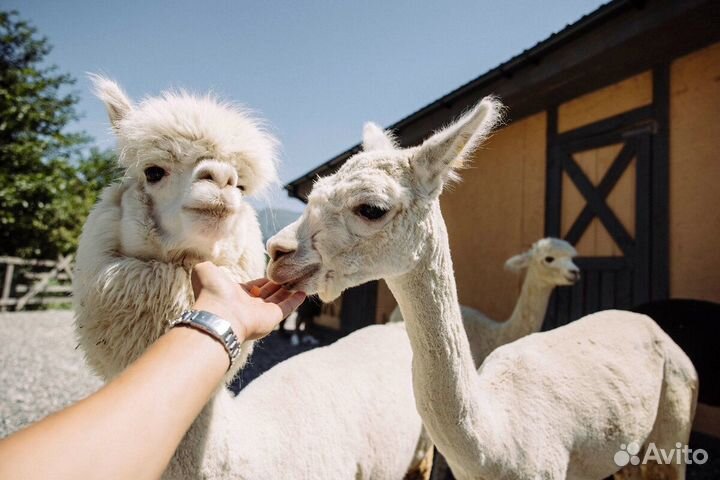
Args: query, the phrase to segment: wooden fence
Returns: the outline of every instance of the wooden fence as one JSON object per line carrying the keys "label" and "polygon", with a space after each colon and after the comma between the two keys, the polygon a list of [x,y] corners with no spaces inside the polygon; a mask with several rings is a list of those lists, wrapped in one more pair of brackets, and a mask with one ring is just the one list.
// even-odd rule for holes
{"label": "wooden fence", "polygon": [[18,311],[23,309],[30,305],[46,304],[61,304],[70,302],[73,255],[59,256],[58,260],[39,260],[0,256],[0,270],[3,280],[2,289],[0,297],[0,311],[5,311],[11,308]]}

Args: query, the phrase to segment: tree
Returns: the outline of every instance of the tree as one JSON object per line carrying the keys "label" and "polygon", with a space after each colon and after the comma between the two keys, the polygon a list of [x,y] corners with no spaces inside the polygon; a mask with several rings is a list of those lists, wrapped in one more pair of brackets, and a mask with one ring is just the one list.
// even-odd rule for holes
{"label": "tree", "polygon": [[44,59],[52,49],[46,37],[38,36],[36,28],[18,18],[17,12],[0,12],[0,255],[51,258],[74,251],[84,221],[99,192],[113,177],[114,158],[111,153],[87,148],[90,139],[83,133],[65,131],[68,125],[79,117],[75,109],[78,98],[67,90],[76,82],[70,75],[58,72],[57,66],[47,66]]}

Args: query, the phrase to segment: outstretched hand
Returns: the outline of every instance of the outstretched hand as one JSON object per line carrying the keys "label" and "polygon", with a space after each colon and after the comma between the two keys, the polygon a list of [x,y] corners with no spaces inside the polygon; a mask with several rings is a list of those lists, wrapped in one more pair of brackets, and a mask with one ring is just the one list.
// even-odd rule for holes
{"label": "outstretched hand", "polygon": [[[301,292],[291,292],[264,278],[254,280],[245,284],[239,284],[230,279],[224,271],[208,261],[194,265],[191,278],[196,300],[193,309],[211,312],[229,321],[232,325],[237,336],[243,340],[249,340],[261,338],[270,333],[280,321],[286,317],[304,301],[306,295]],[[249,294],[252,288],[253,295]]]}

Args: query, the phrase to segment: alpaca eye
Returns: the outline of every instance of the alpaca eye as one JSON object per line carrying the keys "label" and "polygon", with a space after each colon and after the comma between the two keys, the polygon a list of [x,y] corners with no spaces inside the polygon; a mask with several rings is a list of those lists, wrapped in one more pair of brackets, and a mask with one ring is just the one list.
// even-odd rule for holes
{"label": "alpaca eye", "polygon": [[548,263],[552,263],[555,259],[555,258],[551,256],[546,256],[544,260]]}
{"label": "alpaca eye", "polygon": [[167,173],[163,168],[156,166],[152,166],[145,169],[144,172],[147,182],[153,184],[159,182]]}
{"label": "alpaca eye", "polygon": [[384,208],[372,205],[366,204],[361,204],[354,210],[356,214],[368,220],[372,221],[377,220],[381,218],[388,213],[389,210]]}

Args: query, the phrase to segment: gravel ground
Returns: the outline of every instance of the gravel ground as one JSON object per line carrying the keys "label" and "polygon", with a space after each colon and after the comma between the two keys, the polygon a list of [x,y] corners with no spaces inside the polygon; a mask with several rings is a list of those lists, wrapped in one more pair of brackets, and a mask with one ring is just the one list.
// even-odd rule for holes
{"label": "gravel ground", "polygon": [[0,403],[0,438],[5,436],[74,402],[97,390],[101,384],[100,379],[93,375],[86,366],[81,352],[74,349],[77,344],[74,337],[71,311],[43,311],[39,312],[0,313]]}
{"label": "gravel ground", "polygon": [[[78,400],[97,390],[102,384],[101,380],[90,372],[85,364],[82,353],[76,349],[71,311],[41,311],[37,312],[0,313],[0,439]],[[236,378],[230,388],[235,393],[274,365],[294,355],[335,341],[340,336],[333,332],[319,331],[313,333],[319,344],[313,345],[301,341],[298,345],[293,345],[289,334],[273,333],[258,343],[249,363]]]}

